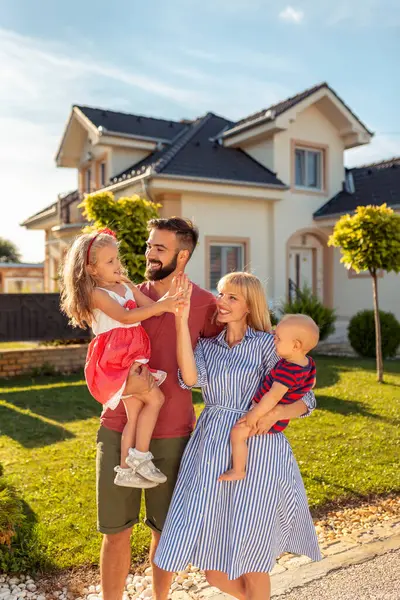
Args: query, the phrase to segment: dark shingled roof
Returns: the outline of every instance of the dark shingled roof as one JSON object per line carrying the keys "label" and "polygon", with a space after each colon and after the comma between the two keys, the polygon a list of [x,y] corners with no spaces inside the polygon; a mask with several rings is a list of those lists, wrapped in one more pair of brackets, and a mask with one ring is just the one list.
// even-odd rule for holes
{"label": "dark shingled roof", "polygon": [[171,140],[188,126],[187,122],[178,122],[170,120],[152,118],[120,112],[84,106],[74,105],[78,109],[97,127],[102,127],[111,132],[143,137],[158,140]]}
{"label": "dark shingled roof", "polygon": [[198,119],[189,126],[187,130],[182,132],[172,144],[159,151],[155,152],[145,159],[122,172],[110,181],[114,183],[143,174],[151,166],[153,173],[166,175],[226,180],[257,185],[266,185],[286,187],[271,171],[256,161],[240,149],[226,148],[221,145],[217,139],[224,128],[231,126],[232,122],[208,112],[206,116]]}
{"label": "dark shingled roof", "polygon": [[354,182],[354,193],[351,193],[348,186],[331,199],[313,214],[314,218],[321,218],[353,212],[359,206],[376,205],[380,205],[384,203],[391,207],[400,206],[400,157],[381,162],[354,168],[347,170],[347,178],[352,177]]}
{"label": "dark shingled roof", "polygon": [[[235,123],[233,127],[233,131],[227,130],[224,134],[224,138],[234,134],[237,128],[239,127],[243,130],[251,127],[265,115],[265,121],[273,120],[280,115],[305,99],[322,89],[325,88],[331,91],[336,97],[350,112],[359,123],[368,131],[369,131],[366,127],[354,113],[336,93],[326,82],[324,82],[310,88],[287,99],[270,106],[247,117]],[[271,116],[265,114],[271,111]]]}

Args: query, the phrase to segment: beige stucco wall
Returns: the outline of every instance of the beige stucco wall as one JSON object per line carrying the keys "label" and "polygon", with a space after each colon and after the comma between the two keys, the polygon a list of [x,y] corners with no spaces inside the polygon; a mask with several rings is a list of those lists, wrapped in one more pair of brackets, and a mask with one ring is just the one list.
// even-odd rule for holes
{"label": "beige stucco wall", "polygon": [[250,260],[249,269],[257,275],[269,288],[272,277],[273,262],[272,258],[271,237],[266,234],[272,228],[272,215],[271,206],[268,201],[245,198],[232,198],[221,196],[208,196],[192,193],[183,193],[182,198],[182,216],[192,219],[199,228],[200,232],[199,244],[188,266],[188,274],[200,286],[206,287],[205,236],[250,238]]}
{"label": "beige stucco wall", "polygon": [[[373,308],[372,281],[370,277],[355,277],[349,278],[347,270],[340,261],[340,250],[335,248],[334,253],[335,257],[334,264],[334,305],[337,311],[339,317],[351,318],[354,314],[360,310]],[[400,321],[400,275],[390,274],[386,274],[378,278],[378,290],[380,309],[386,311],[393,312]]]}
{"label": "beige stucco wall", "polygon": [[147,151],[134,149],[120,148],[111,147],[109,151],[110,170],[111,176],[118,174],[126,169],[131,166],[139,162],[145,158],[149,154]]}
{"label": "beige stucco wall", "polygon": [[286,262],[286,244],[290,236],[297,231],[308,228],[316,228],[311,215],[330,198],[341,189],[344,176],[343,154],[344,150],[343,143],[334,126],[315,107],[311,107],[297,115],[296,121],[291,124],[288,130],[277,134],[274,141],[275,154],[274,165],[277,176],[285,183],[291,186],[292,182],[293,149],[292,140],[299,140],[321,146],[327,146],[327,194],[319,194],[289,190],[285,192],[283,200],[274,205],[275,268],[275,300],[283,299],[286,295],[288,276]]}
{"label": "beige stucco wall", "polygon": [[258,162],[273,171],[274,171],[274,142],[273,138],[241,146],[243,150]]}

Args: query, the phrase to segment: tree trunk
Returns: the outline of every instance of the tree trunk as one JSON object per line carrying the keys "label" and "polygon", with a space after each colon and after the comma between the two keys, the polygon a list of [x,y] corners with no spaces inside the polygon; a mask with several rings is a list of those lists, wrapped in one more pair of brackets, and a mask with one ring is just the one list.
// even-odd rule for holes
{"label": "tree trunk", "polygon": [[377,286],[377,277],[376,272],[371,273],[372,278],[373,290],[374,315],[375,319],[375,329],[376,351],[377,382],[382,383],[383,381],[383,361],[382,357],[381,336],[381,327],[379,315],[378,289]]}

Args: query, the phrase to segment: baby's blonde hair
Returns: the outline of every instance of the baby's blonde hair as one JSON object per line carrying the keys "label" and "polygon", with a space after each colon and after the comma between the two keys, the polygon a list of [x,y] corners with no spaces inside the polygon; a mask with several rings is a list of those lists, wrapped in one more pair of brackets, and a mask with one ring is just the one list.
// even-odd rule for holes
{"label": "baby's blonde hair", "polygon": [[[97,260],[97,250],[108,245],[118,244],[113,236],[106,233],[91,233],[79,235],[74,241],[67,251],[61,270],[61,309],[69,318],[70,325],[84,329],[91,324],[93,311],[92,300],[92,293],[97,284],[96,280],[89,272],[88,265],[95,265]],[[90,251],[88,256],[89,247],[90,245]]]}
{"label": "baby's blonde hair", "polygon": [[300,340],[306,353],[316,347],[319,341],[319,327],[312,318],[308,315],[300,313],[293,314],[285,314],[279,323],[285,323],[293,327],[293,331]]}
{"label": "baby's blonde hair", "polygon": [[271,323],[269,311],[267,303],[266,295],[260,280],[253,274],[246,272],[234,272],[226,275],[218,282],[217,288],[219,292],[228,287],[236,290],[244,297],[249,309],[249,313],[247,321],[248,325],[255,330],[268,332],[271,331]]}

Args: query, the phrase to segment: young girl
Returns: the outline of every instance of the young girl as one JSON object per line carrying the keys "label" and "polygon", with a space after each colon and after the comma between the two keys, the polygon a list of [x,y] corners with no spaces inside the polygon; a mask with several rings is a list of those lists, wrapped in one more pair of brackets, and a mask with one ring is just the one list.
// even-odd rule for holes
{"label": "young girl", "polygon": [[[121,400],[124,404],[127,416],[127,423],[122,433],[120,465],[115,467],[115,484],[127,487],[151,488],[166,481],[166,476],[154,466],[149,448],[151,437],[165,397],[157,386],[140,396],[132,396],[132,380],[150,359],[150,341],[140,322],[145,319],[167,312],[175,313],[182,304],[179,294],[163,297],[156,303],[143,294],[124,277],[118,252],[118,246],[114,232],[104,228],[96,233],[84,234],[77,237],[67,253],[62,274],[62,309],[70,318],[71,325],[85,328],[88,324],[96,336],[89,345],[85,368],[86,381],[90,392],[103,406],[103,410],[116,408]],[[166,374],[162,371],[151,371],[158,386],[164,381]]]}

